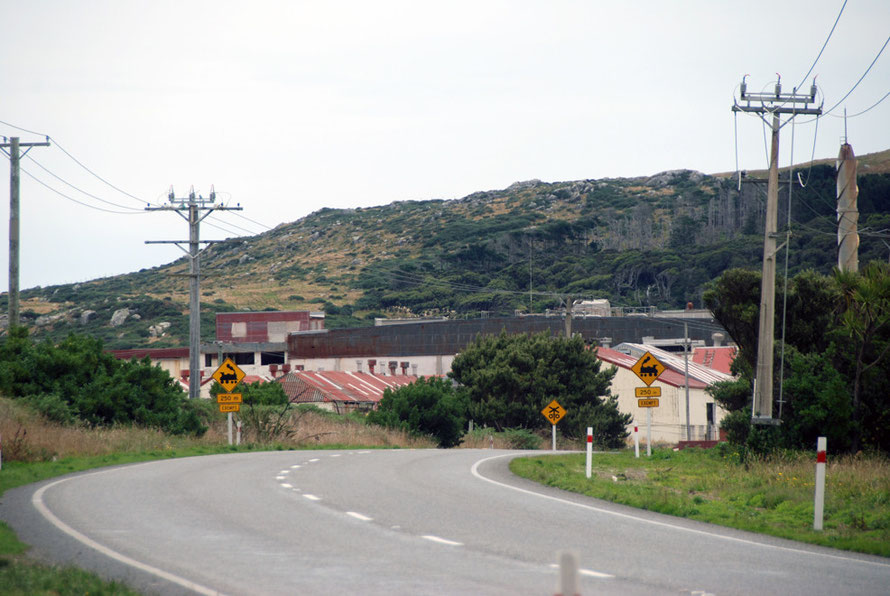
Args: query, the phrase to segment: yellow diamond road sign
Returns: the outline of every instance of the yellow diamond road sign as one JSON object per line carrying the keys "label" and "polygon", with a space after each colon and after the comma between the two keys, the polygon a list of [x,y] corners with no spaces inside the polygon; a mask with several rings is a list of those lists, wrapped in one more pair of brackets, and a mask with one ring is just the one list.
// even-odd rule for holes
{"label": "yellow diamond road sign", "polygon": [[552,425],[556,425],[566,414],[566,410],[554,399],[550,404],[543,409],[541,413],[545,416]]}
{"label": "yellow diamond road sign", "polygon": [[229,394],[241,381],[244,378],[245,374],[230,358],[226,358],[213,374],[212,378],[218,382]]}
{"label": "yellow diamond road sign", "polygon": [[648,351],[630,368],[647,386],[652,384],[665,369],[665,366],[650,353]]}

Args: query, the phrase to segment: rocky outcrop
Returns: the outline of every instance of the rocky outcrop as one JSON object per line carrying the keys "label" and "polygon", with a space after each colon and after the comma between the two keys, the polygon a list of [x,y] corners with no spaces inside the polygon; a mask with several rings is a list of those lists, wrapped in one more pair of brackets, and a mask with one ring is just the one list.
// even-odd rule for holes
{"label": "rocky outcrop", "polygon": [[127,307],[122,309],[119,309],[114,312],[111,318],[110,325],[113,327],[117,327],[121,326],[130,315],[130,311]]}
{"label": "rocky outcrop", "polygon": [[171,323],[165,321],[159,323],[155,325],[151,325],[148,329],[150,336],[155,338],[164,336],[167,329],[171,328]]}
{"label": "rocky outcrop", "polygon": [[81,313],[79,321],[81,325],[86,325],[96,317],[97,313],[93,310],[86,310]]}

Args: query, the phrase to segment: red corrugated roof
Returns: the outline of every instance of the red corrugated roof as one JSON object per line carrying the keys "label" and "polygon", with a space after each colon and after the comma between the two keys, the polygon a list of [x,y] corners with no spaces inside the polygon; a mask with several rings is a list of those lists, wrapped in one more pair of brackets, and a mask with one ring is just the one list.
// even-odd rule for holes
{"label": "red corrugated roof", "polygon": [[[605,362],[630,370],[637,361],[638,358],[604,347],[597,347],[596,354],[599,359]],[[667,367],[658,378],[657,381],[676,387],[681,387],[685,386],[685,376]],[[706,388],[707,384],[691,376],[689,382],[689,388]]]}
{"label": "red corrugated roof", "polygon": [[737,353],[737,349],[732,346],[722,346],[720,347],[698,347],[693,349],[693,361],[700,364],[727,374],[731,374],[731,365]]}
{"label": "red corrugated roof", "polygon": [[385,390],[389,388],[394,389],[414,382],[419,378],[415,376],[383,376],[360,372],[316,371],[295,371],[275,380],[281,384],[287,396],[294,402],[326,402],[369,403],[376,404],[382,397]]}

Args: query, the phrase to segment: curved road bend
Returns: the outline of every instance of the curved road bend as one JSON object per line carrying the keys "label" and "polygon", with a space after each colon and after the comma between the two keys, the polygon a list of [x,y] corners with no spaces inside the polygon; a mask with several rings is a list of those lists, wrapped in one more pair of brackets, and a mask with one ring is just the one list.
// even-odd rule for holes
{"label": "curved road bend", "polygon": [[153,462],[87,472],[8,491],[0,504],[0,514],[43,559],[92,569],[150,593],[253,594],[554,594],[558,550],[572,550],[581,556],[581,594],[804,594],[886,594],[890,585],[890,561],[770,538],[627,508],[541,486],[512,476],[506,466],[511,457],[530,453],[483,450],[358,451],[354,450],[231,454]]}

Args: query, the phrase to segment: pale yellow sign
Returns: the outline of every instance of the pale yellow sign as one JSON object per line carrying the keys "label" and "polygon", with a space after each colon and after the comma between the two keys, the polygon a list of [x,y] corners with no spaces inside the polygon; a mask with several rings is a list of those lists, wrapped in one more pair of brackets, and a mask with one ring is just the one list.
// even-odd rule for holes
{"label": "pale yellow sign", "polygon": [[242,403],[242,393],[221,393],[217,395],[217,403],[221,404],[228,403],[233,404],[237,403],[238,404]]}
{"label": "pale yellow sign", "polygon": [[640,398],[654,398],[661,397],[661,387],[636,387],[635,390],[635,397]]}

